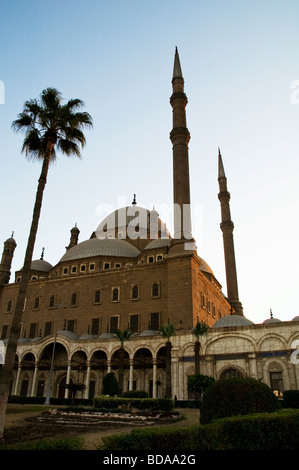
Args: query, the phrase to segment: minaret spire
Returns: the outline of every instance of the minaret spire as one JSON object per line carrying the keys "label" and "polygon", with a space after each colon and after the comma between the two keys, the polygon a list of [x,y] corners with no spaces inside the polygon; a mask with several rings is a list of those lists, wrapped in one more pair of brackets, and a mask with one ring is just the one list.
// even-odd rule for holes
{"label": "minaret spire", "polygon": [[223,234],[223,236],[225,263],[227,286],[227,292],[228,300],[234,310],[235,310],[236,314],[243,315],[243,308],[241,302],[239,301],[237,277],[235,257],[233,235],[234,225],[231,219],[230,208],[230,194],[227,190],[227,179],[225,173],[220,149],[218,147],[218,179],[220,191],[218,195],[221,207],[221,222],[220,226]]}
{"label": "minaret spire", "polygon": [[[188,101],[184,89],[184,81],[178,51],[176,46],[174,61],[172,84],[173,92],[170,99],[170,103],[173,109],[173,128],[170,134],[170,138],[173,145],[173,191],[174,213],[174,245],[182,244],[180,250],[186,249],[185,243],[187,239],[193,242],[191,231],[190,189],[189,178],[189,168],[188,145],[190,138],[190,134],[186,122],[186,114],[185,109]],[[188,250],[191,249],[188,243]]]}

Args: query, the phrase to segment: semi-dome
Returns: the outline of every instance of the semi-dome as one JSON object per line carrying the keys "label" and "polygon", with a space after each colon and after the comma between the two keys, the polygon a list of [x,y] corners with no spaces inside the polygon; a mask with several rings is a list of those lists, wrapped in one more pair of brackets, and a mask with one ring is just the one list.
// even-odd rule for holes
{"label": "semi-dome", "polygon": [[169,247],[171,243],[171,239],[169,238],[159,238],[151,241],[145,248],[145,250],[156,249],[158,248]]}
{"label": "semi-dome", "polygon": [[138,249],[129,243],[123,240],[113,239],[104,239],[92,238],[76,245],[67,251],[60,260],[60,262],[63,262],[91,257],[102,256],[127,257],[131,257],[135,258],[141,253]]}
{"label": "semi-dome", "polygon": [[244,316],[236,315],[230,315],[223,317],[216,321],[212,326],[212,328],[233,327],[237,327],[254,325],[254,323],[245,317]]}
{"label": "semi-dome", "polygon": [[293,321],[299,321],[299,316],[295,316],[292,320]]}
{"label": "semi-dome", "polygon": [[214,277],[214,274],[212,270],[208,264],[203,258],[199,257],[200,262],[201,264],[199,269],[204,272],[206,272],[212,274]]}

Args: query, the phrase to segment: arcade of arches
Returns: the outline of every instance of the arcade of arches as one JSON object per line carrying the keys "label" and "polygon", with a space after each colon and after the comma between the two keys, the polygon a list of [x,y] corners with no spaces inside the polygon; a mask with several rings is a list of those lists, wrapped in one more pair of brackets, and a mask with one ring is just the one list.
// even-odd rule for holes
{"label": "arcade of arches", "polygon": [[[34,396],[45,397],[50,389],[50,397],[71,398],[71,391],[66,385],[73,383],[83,383],[86,389],[75,396],[79,398],[90,398],[102,394],[102,384],[104,376],[109,372],[114,372],[118,380],[122,378],[122,391],[133,390],[144,390],[153,398],[164,397],[166,393],[166,354],[165,339],[159,334],[150,334],[146,336],[137,335],[124,343],[122,356],[119,340],[115,337],[103,339],[77,338],[66,331],[32,341],[23,339],[19,341],[11,390],[11,395]],[[299,341],[298,330],[294,322],[282,322],[270,328],[263,325],[254,325],[230,328],[211,328],[205,336],[201,338],[200,359],[200,373],[219,379],[242,376],[252,377],[263,381],[279,395],[286,389],[299,389],[299,363],[292,361],[294,341]],[[195,337],[190,330],[177,330],[171,340],[171,396],[181,400],[193,398],[188,391],[188,376],[195,374],[195,358],[194,353]]]}

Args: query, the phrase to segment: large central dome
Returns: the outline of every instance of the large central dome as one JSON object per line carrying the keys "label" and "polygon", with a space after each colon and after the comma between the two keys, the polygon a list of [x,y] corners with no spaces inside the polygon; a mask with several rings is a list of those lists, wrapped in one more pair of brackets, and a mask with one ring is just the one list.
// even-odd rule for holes
{"label": "large central dome", "polygon": [[141,253],[138,249],[129,243],[123,240],[111,239],[105,239],[101,240],[97,238],[93,238],[82,242],[68,250],[63,256],[60,260],[60,262],[63,262],[91,257],[102,256],[129,257],[135,258]]}

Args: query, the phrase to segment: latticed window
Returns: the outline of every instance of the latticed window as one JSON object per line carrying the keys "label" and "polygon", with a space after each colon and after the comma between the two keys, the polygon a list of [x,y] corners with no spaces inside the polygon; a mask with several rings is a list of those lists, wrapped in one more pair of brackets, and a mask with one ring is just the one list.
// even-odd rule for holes
{"label": "latticed window", "polygon": [[68,320],[67,325],[67,330],[74,333],[75,329],[75,320]]}
{"label": "latticed window", "polygon": [[77,294],[75,293],[73,293],[71,299],[71,305],[73,306],[77,305]]}
{"label": "latticed window", "polygon": [[98,335],[99,333],[99,329],[100,319],[98,318],[94,318],[92,319],[91,334],[94,335]]}
{"label": "latticed window", "polygon": [[99,290],[97,290],[95,294],[95,303],[100,303],[101,301],[101,291]]}
{"label": "latticed window", "polygon": [[112,300],[114,301],[118,301],[119,299],[119,290],[118,288],[114,288],[113,291],[112,296]]}
{"label": "latticed window", "polygon": [[46,322],[45,324],[45,328],[44,335],[46,336],[51,334],[52,330],[52,322]]}
{"label": "latticed window", "polygon": [[50,298],[49,305],[50,308],[53,308],[55,304],[55,297],[53,294]]}
{"label": "latticed window", "polygon": [[130,330],[134,333],[138,333],[139,323],[139,315],[137,314],[132,314],[134,315],[130,315],[130,326],[129,324]]}
{"label": "latticed window", "polygon": [[224,379],[238,378],[242,378],[243,376],[241,372],[237,369],[233,368],[228,368],[222,373],[220,378],[221,380]]}
{"label": "latticed window", "polygon": [[39,307],[39,301],[40,301],[39,297],[36,297],[34,303],[34,309],[38,309]]}
{"label": "latticed window", "polygon": [[152,286],[152,297],[158,297],[159,295],[159,285],[158,283],[154,283]]}
{"label": "latticed window", "polygon": [[150,320],[150,326],[152,330],[158,331],[160,327],[159,322],[159,313],[151,313]]}
{"label": "latticed window", "polygon": [[139,295],[139,290],[137,285],[136,285],[132,287],[132,299],[138,299]]}
{"label": "latticed window", "polygon": [[113,316],[111,317],[110,318],[110,333],[115,333],[115,332],[118,328],[118,316]]}
{"label": "latticed window", "polygon": [[29,338],[35,338],[36,336],[37,327],[37,323],[31,323],[30,326],[29,334]]}

